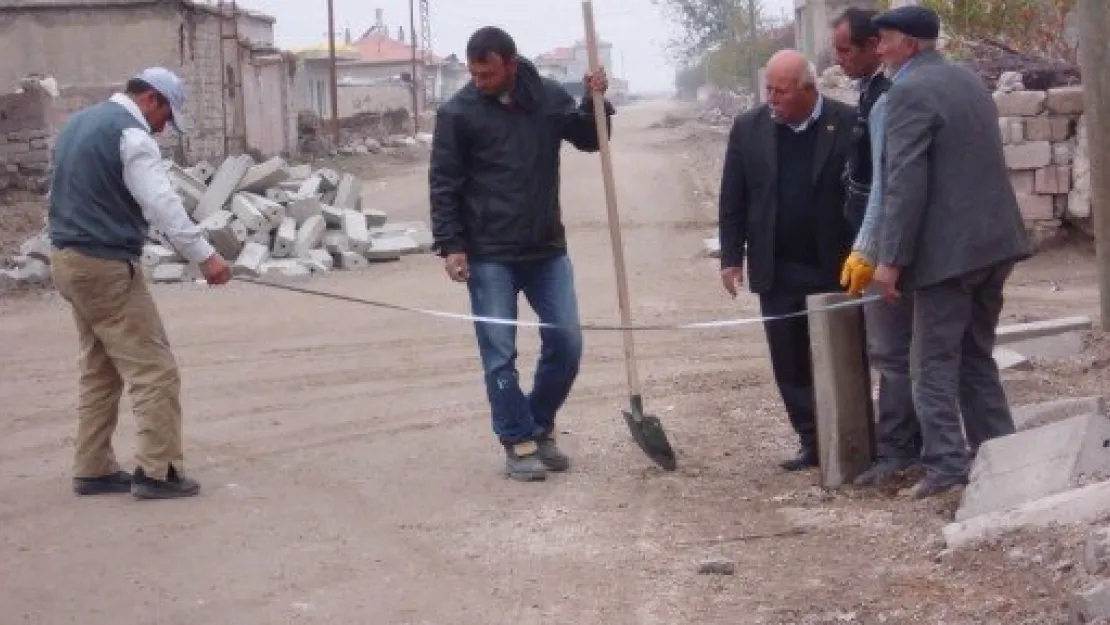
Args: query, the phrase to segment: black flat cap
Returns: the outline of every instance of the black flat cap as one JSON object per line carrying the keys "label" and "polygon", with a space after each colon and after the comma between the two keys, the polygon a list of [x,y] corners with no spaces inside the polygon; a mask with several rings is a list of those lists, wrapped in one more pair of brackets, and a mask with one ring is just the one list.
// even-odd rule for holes
{"label": "black flat cap", "polygon": [[876,16],[873,21],[876,28],[894,30],[909,36],[921,39],[937,39],[940,31],[940,21],[938,15],[932,10],[926,7],[912,5],[892,9]]}

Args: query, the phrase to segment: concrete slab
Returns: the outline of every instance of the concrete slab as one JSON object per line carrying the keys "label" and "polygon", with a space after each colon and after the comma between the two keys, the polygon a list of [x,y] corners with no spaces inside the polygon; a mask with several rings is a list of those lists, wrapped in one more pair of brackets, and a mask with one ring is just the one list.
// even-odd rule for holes
{"label": "concrete slab", "polygon": [[259,278],[262,274],[262,264],[269,259],[270,252],[268,247],[259,243],[251,242],[247,242],[244,246],[241,252],[233,265],[233,275],[245,275],[254,278]]}
{"label": "concrete slab", "polygon": [[219,210],[203,221],[199,225],[205,232],[209,241],[221,256],[228,260],[237,258],[247,237],[246,227],[240,221],[236,220],[230,211]]}
{"label": "concrete slab", "polygon": [[1101,415],[1083,415],[988,441],[981,446],[971,470],[970,481],[955,516],[955,521],[964,521],[976,516],[1010,510],[1032,501],[1075,488],[1091,481],[1110,478],[1110,420]]}
{"label": "concrete slab", "polygon": [[280,157],[273,157],[265,162],[255,165],[248,170],[239,184],[237,190],[259,193],[264,193],[266,189],[277,185],[290,178],[289,173],[286,168],[286,161]]}
{"label": "concrete slab", "polygon": [[294,193],[290,191],[276,187],[266,189],[265,196],[269,200],[283,204],[286,204],[292,201]]}
{"label": "concrete slab", "polygon": [[49,264],[51,260],[51,244],[47,232],[41,232],[25,240],[19,247],[19,254],[27,257],[34,258],[45,263]]}
{"label": "concrete slab", "polygon": [[370,250],[371,246],[371,241],[365,217],[361,212],[353,209],[345,209],[343,216],[343,232],[347,236],[351,250],[360,254],[364,254]]}
{"label": "concrete slab", "polygon": [[1028,430],[1082,415],[1107,415],[1106,401],[1100,396],[1088,396],[1090,397],[1067,398],[1047,401],[1034,404],[1019,406],[1012,409],[1012,414],[1016,428],[1020,431]]}
{"label": "concrete slab", "polygon": [[310,164],[301,164],[300,165],[290,166],[286,166],[291,179],[301,181],[308,178],[312,175],[312,169]]}
{"label": "concrete slab", "polygon": [[328,205],[323,205],[321,211],[328,229],[342,229],[344,222],[344,209]]}
{"label": "concrete slab", "polygon": [[350,270],[363,269],[369,267],[369,262],[366,257],[361,254],[351,251],[346,251],[339,254],[336,258],[338,268],[344,270]]}
{"label": "concrete slab", "polygon": [[1093,321],[1088,317],[1078,316],[1037,322],[1000,326],[997,331],[996,345],[1009,345],[1013,343],[1046,336],[1054,336],[1074,331],[1081,332],[1091,330]]}
{"label": "concrete slab", "polygon": [[283,259],[281,260],[273,260],[263,263],[262,271],[264,280],[270,280],[279,282],[284,281],[305,281],[311,279],[312,272],[296,259]]}
{"label": "concrete slab", "polygon": [[363,208],[362,213],[366,216],[367,226],[369,228],[379,228],[386,225],[389,216],[383,211]]}
{"label": "concrete slab", "polygon": [[247,230],[252,232],[269,228],[269,222],[266,217],[251,200],[249,197],[242,193],[237,193],[232,197],[231,204],[231,211],[239,221],[243,223]]}
{"label": "concrete slab", "polygon": [[174,249],[158,244],[149,244],[144,246],[141,262],[144,266],[153,267],[167,263],[180,263],[185,261]]}
{"label": "concrete slab", "polygon": [[368,260],[377,262],[394,261],[398,260],[404,255],[415,253],[419,252],[419,245],[413,238],[406,234],[399,234],[391,236],[371,238],[370,249],[363,254]]}
{"label": "concrete slab", "polygon": [[323,249],[314,249],[309,252],[308,256],[298,259],[303,265],[307,267],[314,273],[325,273],[333,269],[335,265],[335,261],[332,255]]}
{"label": "concrete slab", "polygon": [[193,167],[186,169],[193,177],[207,185],[216,172],[216,167],[206,160],[200,160]]}
{"label": "concrete slab", "polygon": [[1073,625],[1083,625],[1098,622],[1102,622],[1106,619],[1110,619],[1110,580],[1102,580],[1095,585],[1074,593],[1069,603],[1070,620]]}
{"label": "concrete slab", "polygon": [[248,234],[247,242],[254,242],[266,246],[268,250],[273,244],[275,234],[273,231],[263,230],[258,230]]}
{"label": "concrete slab", "polygon": [[293,252],[294,256],[305,256],[313,249],[319,247],[326,228],[324,220],[321,215],[316,215],[307,219],[298,229]]}
{"label": "concrete slab", "polygon": [[948,547],[954,549],[970,546],[984,540],[991,540],[1011,531],[1024,528],[1046,528],[1053,525],[1080,525],[1094,522],[1104,517],[1110,508],[1110,482],[1098,482],[1086,486],[1069,490],[1027,503],[1008,511],[984,514],[961,522],[952,523],[944,527],[943,536]]}
{"label": "concrete slab", "polygon": [[304,197],[317,196],[325,192],[324,185],[324,179],[319,173],[315,173],[302,182],[295,195]]}
{"label": "concrete slab", "polygon": [[322,244],[325,250],[331,255],[336,256],[344,252],[351,251],[351,246],[346,234],[341,231],[331,230],[325,232],[322,240]]}
{"label": "concrete slab", "polygon": [[316,197],[303,197],[295,199],[287,205],[288,215],[295,219],[299,228],[302,225],[310,218],[316,216],[321,216],[323,211],[323,206],[320,200]]}
{"label": "concrete slab", "polygon": [[272,250],[272,256],[276,258],[284,258],[293,254],[295,246],[297,234],[297,228],[295,220],[291,217],[286,217],[278,229],[276,233]]}
{"label": "concrete slab", "polygon": [[179,196],[187,212],[192,216],[207,192],[207,187],[203,181],[197,178],[187,170],[171,167],[169,177],[172,185]]}
{"label": "concrete slab", "polygon": [[278,229],[287,215],[287,211],[286,207],[263,196],[257,194],[243,193],[264,216],[270,230]]}
{"label": "concrete slab", "polygon": [[1098,529],[1088,537],[1083,547],[1082,560],[1084,569],[1088,575],[1101,576],[1110,568],[1110,528],[1103,527]]}
{"label": "concrete slab", "polygon": [[166,263],[152,267],[150,270],[151,279],[157,283],[173,283],[186,281],[189,277],[189,273],[188,266],[184,263]]}
{"label": "concrete slab", "polygon": [[253,160],[249,155],[229,156],[219,168],[213,178],[193,215],[194,220],[198,222],[203,221],[222,209],[227,205],[242,179],[253,164]]}
{"label": "concrete slab", "polygon": [[1059,360],[1071,358],[1077,356],[1082,352],[1084,345],[1083,335],[1077,331],[1070,331],[1059,334],[1028,339],[1009,343],[1006,348],[1035,360]]}
{"label": "concrete slab", "polygon": [[719,258],[721,253],[720,243],[718,239],[714,237],[704,239],[703,242],[704,252],[707,257],[714,258]]}
{"label": "concrete slab", "polygon": [[410,222],[398,222],[388,223],[380,227],[371,229],[370,233],[372,240],[378,238],[384,238],[394,235],[405,235],[416,244],[416,249],[405,250],[405,254],[426,252],[431,250],[434,239],[429,227],[425,222],[414,221]]}
{"label": "concrete slab", "polygon": [[334,206],[345,209],[361,210],[361,193],[363,185],[362,180],[351,174],[343,174],[340,179],[336,189],[335,198],[333,202]]}
{"label": "concrete slab", "polygon": [[1014,369],[1027,370],[1032,368],[1030,360],[1015,350],[1004,347],[996,347],[993,353],[993,357],[1000,371],[1004,371]]}

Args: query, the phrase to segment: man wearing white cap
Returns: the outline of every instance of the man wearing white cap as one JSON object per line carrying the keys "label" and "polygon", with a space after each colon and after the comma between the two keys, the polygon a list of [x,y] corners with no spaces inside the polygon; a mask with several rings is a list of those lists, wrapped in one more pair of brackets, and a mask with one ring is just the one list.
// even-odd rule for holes
{"label": "man wearing white cap", "polygon": [[[188,128],[181,111],[186,99],[184,86],[178,76],[163,68],[149,68],[129,80],[125,90],[72,116],[58,135],[53,153],[54,171],[49,203],[49,232],[52,244],[52,277],[59,292],[71,305],[79,337],[79,392],[73,487],[77,495],[130,492],[137,498],[160,499],[190,496],[199,493],[199,484],[184,475],[181,429],[180,376],[157,308],[142,275],[140,259],[149,228],[155,226],[187,261],[197,264],[209,284],[225,284],[230,278],[230,266],[212,247],[188,215],[168,177],[158,145],[151,133],[161,133],[169,122],[180,133]],[[112,438],[118,421],[119,403],[126,382],[138,426],[137,465],[134,476],[121,469],[112,450]]]}

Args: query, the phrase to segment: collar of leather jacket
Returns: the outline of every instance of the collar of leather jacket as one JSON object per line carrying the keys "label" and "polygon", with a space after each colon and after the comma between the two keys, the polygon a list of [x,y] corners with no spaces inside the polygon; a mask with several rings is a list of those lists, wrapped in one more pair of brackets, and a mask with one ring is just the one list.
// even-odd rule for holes
{"label": "collar of leather jacket", "polygon": [[[531,112],[537,111],[542,103],[543,80],[535,66],[529,59],[518,55],[516,59],[517,63],[517,71],[513,85],[510,89],[510,94],[514,105],[526,111]],[[487,96],[496,103],[498,96]]]}

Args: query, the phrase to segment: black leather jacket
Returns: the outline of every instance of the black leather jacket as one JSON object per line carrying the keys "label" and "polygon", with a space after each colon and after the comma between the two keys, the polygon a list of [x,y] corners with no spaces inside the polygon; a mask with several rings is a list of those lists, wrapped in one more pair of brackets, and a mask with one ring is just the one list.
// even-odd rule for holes
{"label": "black leather jacket", "polygon": [[[518,58],[519,68],[511,95],[514,106],[510,109],[497,99],[482,95],[471,81],[438,110],[433,139],[429,176],[431,215],[435,251],[441,256],[462,251],[475,260],[515,261],[536,260],[565,254],[566,242],[559,199],[560,177],[560,152],[564,139],[585,153],[599,150],[591,97],[584,98],[580,106],[559,83],[542,77],[527,59]],[[614,108],[606,101],[607,122]]]}
{"label": "black leather jacket", "polygon": [[891,82],[884,74],[880,73],[867,80],[861,92],[857,119],[853,133],[853,148],[845,172],[846,195],[845,206],[845,215],[857,230],[862,223],[870,191],[872,179],[872,160],[869,121],[870,114],[878,98],[889,89]]}

